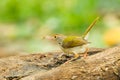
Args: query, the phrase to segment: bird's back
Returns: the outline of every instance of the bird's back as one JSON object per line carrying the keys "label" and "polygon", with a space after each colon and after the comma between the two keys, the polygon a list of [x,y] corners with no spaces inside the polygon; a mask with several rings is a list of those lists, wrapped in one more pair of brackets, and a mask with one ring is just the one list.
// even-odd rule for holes
{"label": "bird's back", "polygon": [[70,36],[66,37],[63,41],[62,46],[64,48],[71,48],[79,46],[81,46],[88,43],[86,40],[81,37],[75,36]]}

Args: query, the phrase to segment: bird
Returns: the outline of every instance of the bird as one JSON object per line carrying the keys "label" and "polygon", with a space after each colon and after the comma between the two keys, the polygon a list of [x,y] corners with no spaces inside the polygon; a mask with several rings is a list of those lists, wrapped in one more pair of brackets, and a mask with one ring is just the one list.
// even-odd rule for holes
{"label": "bird", "polygon": [[89,44],[91,42],[88,42],[85,38],[88,33],[98,20],[99,18],[98,16],[90,25],[86,30],[82,36],[66,36],[62,34],[57,34],[53,35],[53,36],[56,41],[60,46],[60,47],[64,53],[70,54],[74,54],[74,58],[76,59],[81,56],[79,55],[82,53],[84,53],[83,56],[85,59],[87,56],[88,49],[85,45]]}

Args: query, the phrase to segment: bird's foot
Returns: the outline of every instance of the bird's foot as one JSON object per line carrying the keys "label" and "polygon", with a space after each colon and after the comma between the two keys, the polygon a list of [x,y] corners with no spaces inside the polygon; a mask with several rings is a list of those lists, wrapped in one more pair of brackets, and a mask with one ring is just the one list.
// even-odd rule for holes
{"label": "bird's foot", "polygon": [[86,48],[86,50],[83,56],[85,58],[87,58],[88,54],[88,48]]}
{"label": "bird's foot", "polygon": [[73,58],[69,61],[74,61],[80,58],[81,56],[78,54],[74,54],[74,58]]}

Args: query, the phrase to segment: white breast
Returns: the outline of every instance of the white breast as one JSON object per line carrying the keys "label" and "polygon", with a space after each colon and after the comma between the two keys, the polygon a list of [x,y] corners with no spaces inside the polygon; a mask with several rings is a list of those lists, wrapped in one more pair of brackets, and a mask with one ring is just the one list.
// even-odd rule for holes
{"label": "white breast", "polygon": [[76,53],[83,53],[87,50],[86,49],[85,47],[79,47],[81,46],[77,47],[71,48],[71,52]]}
{"label": "white breast", "polygon": [[85,46],[81,46],[70,48],[68,48],[64,50],[66,53],[71,53],[78,54],[85,53],[86,50],[88,45],[83,45]]}

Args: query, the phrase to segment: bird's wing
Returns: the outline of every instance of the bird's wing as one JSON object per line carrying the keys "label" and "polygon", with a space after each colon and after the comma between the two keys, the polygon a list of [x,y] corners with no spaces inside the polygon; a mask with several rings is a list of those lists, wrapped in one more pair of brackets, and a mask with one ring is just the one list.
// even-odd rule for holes
{"label": "bird's wing", "polygon": [[70,36],[66,37],[63,41],[62,46],[64,48],[70,48],[74,47],[81,46],[88,43],[86,40],[80,37],[74,36]]}

